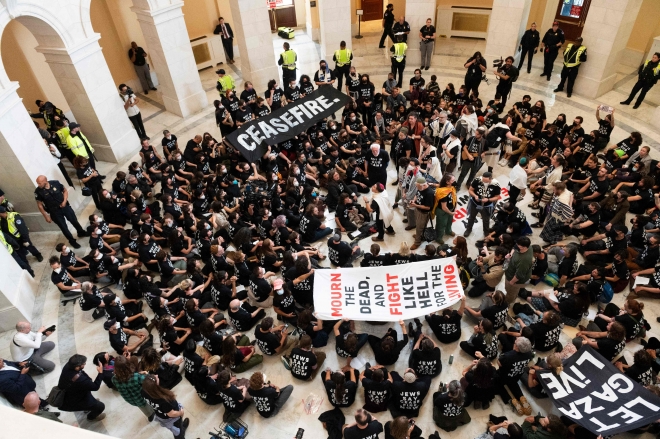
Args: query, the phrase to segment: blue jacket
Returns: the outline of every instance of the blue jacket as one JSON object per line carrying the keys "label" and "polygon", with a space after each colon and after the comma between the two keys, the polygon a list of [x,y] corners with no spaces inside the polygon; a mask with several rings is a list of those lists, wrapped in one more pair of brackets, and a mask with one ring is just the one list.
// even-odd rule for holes
{"label": "blue jacket", "polygon": [[[22,406],[25,396],[29,393],[35,390],[36,386],[35,382],[29,374],[23,374],[20,372],[21,368],[17,362],[8,361],[4,361],[5,367],[0,370],[0,392],[13,404],[20,406]],[[6,370],[7,365],[19,369],[18,371]]]}

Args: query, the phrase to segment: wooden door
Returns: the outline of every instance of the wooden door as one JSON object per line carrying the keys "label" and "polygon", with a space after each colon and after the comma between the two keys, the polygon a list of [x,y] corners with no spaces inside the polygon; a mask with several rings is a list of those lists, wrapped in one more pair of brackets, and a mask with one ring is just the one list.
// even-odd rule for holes
{"label": "wooden door", "polygon": [[559,22],[559,27],[564,31],[566,40],[569,41],[574,41],[579,37],[580,37],[586,20],[591,0],[559,0],[555,20]]}
{"label": "wooden door", "polygon": [[382,20],[384,11],[383,2],[382,0],[362,0],[362,4],[361,8],[363,9],[364,13],[362,17],[362,21]]}
{"label": "wooden door", "polygon": [[293,28],[297,26],[296,13],[295,6],[288,7],[278,8],[274,10],[275,12],[277,27],[289,27]]}

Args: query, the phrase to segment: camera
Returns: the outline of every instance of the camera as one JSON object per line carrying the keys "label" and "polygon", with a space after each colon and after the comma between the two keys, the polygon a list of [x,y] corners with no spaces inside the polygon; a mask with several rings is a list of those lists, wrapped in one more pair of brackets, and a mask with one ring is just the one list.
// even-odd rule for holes
{"label": "camera", "polygon": [[501,56],[499,60],[497,60],[497,59],[493,61],[493,67],[499,69],[504,65],[504,61],[502,57]]}

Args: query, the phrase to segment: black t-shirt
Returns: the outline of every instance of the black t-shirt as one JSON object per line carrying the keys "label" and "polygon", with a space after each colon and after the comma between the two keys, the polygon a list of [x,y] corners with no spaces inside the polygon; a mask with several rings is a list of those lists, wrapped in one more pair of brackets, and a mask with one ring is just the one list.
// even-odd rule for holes
{"label": "black t-shirt", "polygon": [[608,337],[600,338],[595,340],[597,344],[598,348],[598,352],[605,358],[609,361],[611,361],[624,349],[625,345],[625,340],[620,342],[615,340]]}
{"label": "black t-shirt", "polygon": [[378,155],[375,157],[371,151],[366,155],[366,159],[368,164],[368,173],[371,175],[376,175],[385,174],[387,171],[387,167],[389,163],[389,154],[385,150],[381,149]]}
{"label": "black t-shirt", "polygon": [[267,100],[272,94],[272,99],[271,110],[274,111],[282,107],[281,99],[284,95],[284,91],[280,88],[277,88],[273,90],[268,90],[264,93]]}
{"label": "black t-shirt", "polygon": [[460,339],[461,335],[461,322],[462,316],[454,309],[448,318],[436,314],[430,317],[428,321],[432,330],[440,342],[447,344],[452,343]]}
{"label": "black t-shirt", "polygon": [[393,383],[392,388],[392,400],[396,408],[404,415],[410,417],[418,417],[422,403],[430,387],[425,382],[418,380],[412,383],[400,382]]}
{"label": "black t-shirt", "polygon": [[[62,282],[66,286],[72,286],[73,282],[70,277],[67,271],[62,267],[60,273],[56,273],[55,271],[52,271],[51,278],[52,283],[56,285]],[[64,293],[64,292],[68,293],[68,290],[59,290]]]}
{"label": "black t-shirt", "polygon": [[243,392],[234,385],[231,385],[227,388],[221,388],[219,394],[223,400],[223,402],[225,409],[231,412],[242,412],[245,405],[246,401],[240,402],[243,398]]}
{"label": "black t-shirt", "polygon": [[363,407],[366,410],[370,412],[375,413],[387,410],[387,405],[391,397],[391,387],[392,383],[386,379],[380,382],[376,382],[369,378],[364,377],[361,382],[364,389],[365,397],[365,403]]}
{"label": "black t-shirt", "polygon": [[315,234],[317,230],[319,230],[321,224],[322,224],[320,220],[314,216],[304,215],[300,221],[299,228],[303,235],[303,240],[307,242],[314,242]]}
{"label": "black t-shirt", "polygon": [[302,380],[309,379],[313,372],[313,368],[317,363],[316,355],[310,351],[306,351],[296,347],[291,351],[290,360],[291,373],[295,377]]}
{"label": "black t-shirt", "polygon": [[626,262],[625,260],[621,262],[618,262],[614,261],[612,267],[612,271],[614,276],[618,277],[620,279],[629,279],[630,273]]}
{"label": "black t-shirt", "polygon": [[189,353],[185,352],[183,353],[184,361],[184,365],[185,375],[188,380],[192,383],[194,383],[195,375],[204,362],[203,358],[195,352]]}
{"label": "black t-shirt", "polygon": [[413,368],[418,376],[436,376],[440,373],[442,368],[441,359],[441,352],[439,347],[435,347],[430,351],[426,351],[419,349],[413,351],[410,360],[410,367]]}
{"label": "black t-shirt", "polygon": [[[466,79],[469,79],[473,81],[481,81],[483,74],[482,70],[481,70],[480,66],[487,67],[486,61],[481,57],[480,61],[469,66],[466,73]],[[466,63],[472,62],[474,59],[474,57],[470,57]]]}
{"label": "black t-shirt", "polygon": [[448,393],[444,393],[436,392],[433,396],[433,404],[434,408],[438,408],[444,417],[455,417],[461,415],[463,411],[463,407],[458,405],[454,404],[451,400]]}
{"label": "black t-shirt", "polygon": [[128,338],[124,331],[120,327],[115,335],[108,331],[110,344],[115,351],[120,354],[123,352],[123,348],[127,345]]}
{"label": "black t-shirt", "polygon": [[547,272],[548,268],[548,264],[547,255],[544,259],[534,258],[532,269],[532,276],[536,276],[542,278]]}
{"label": "black t-shirt", "polygon": [[554,348],[559,341],[559,337],[561,333],[561,326],[552,327],[546,324],[541,321],[530,325],[530,329],[532,329],[534,336],[532,341],[535,348],[541,351],[546,351]]}
{"label": "black t-shirt", "polygon": [[498,329],[503,326],[506,320],[508,309],[508,305],[506,302],[498,306],[493,305],[481,311],[482,317],[489,319],[493,324],[493,329]]}
{"label": "black t-shirt", "polygon": [[[132,63],[137,66],[144,66],[146,62],[145,55],[146,57],[146,53],[143,48],[139,47],[138,46],[135,50],[135,61]],[[132,59],[133,53],[133,48],[129,49],[128,54],[129,59]]]}
{"label": "black t-shirt", "polygon": [[422,77],[418,78],[415,76],[414,76],[410,79],[409,84],[411,86],[413,86],[413,88],[420,88],[424,87],[425,83],[425,79]]}
{"label": "black t-shirt", "polygon": [[265,333],[260,330],[262,329],[258,326],[256,326],[254,335],[258,345],[262,352],[267,355],[273,355],[276,353],[276,349],[280,346],[280,338],[275,334],[269,331]]}
{"label": "black t-shirt", "polygon": [[522,375],[529,362],[534,356],[531,352],[525,353],[518,352],[514,350],[511,350],[499,356],[500,367],[498,371],[498,375],[501,379],[508,380],[518,380]]}
{"label": "black t-shirt", "polygon": [[266,300],[272,290],[271,286],[267,280],[263,278],[259,278],[253,274],[250,278],[250,287],[253,293],[257,299],[257,301],[262,302]]}
{"label": "black t-shirt", "polygon": [[435,200],[435,188],[428,187],[423,190],[418,192],[417,196],[417,200],[416,204],[422,205],[427,207],[430,209],[426,210],[416,208],[421,212],[429,213],[431,208],[432,208]]}
{"label": "black t-shirt", "polygon": [[152,398],[142,390],[141,391],[142,395],[146,401],[152,408],[157,416],[162,419],[168,419],[169,417],[167,414],[173,410],[179,410],[179,404],[176,400],[170,401],[163,399]]}
{"label": "black t-shirt", "polygon": [[275,408],[275,401],[279,395],[275,388],[268,386],[266,386],[258,390],[248,389],[248,393],[252,396],[255,407],[261,416],[268,418],[272,415]]}
{"label": "black t-shirt", "polygon": [[335,337],[336,345],[336,353],[341,357],[347,358],[348,357],[356,357],[358,353],[358,350],[353,350],[349,351],[345,346],[345,341],[346,337],[350,332],[341,331],[339,336]]}
{"label": "black t-shirt", "polygon": [[171,134],[169,140],[166,136],[161,140],[161,144],[170,154],[173,153],[176,148],[177,138],[174,134]]}
{"label": "black t-shirt", "polygon": [[654,373],[652,367],[643,368],[637,364],[633,364],[633,365],[625,370],[624,374],[643,386],[648,386],[653,384],[653,379]]}
{"label": "black t-shirt", "polygon": [[492,198],[496,196],[500,195],[501,189],[499,183],[492,179],[488,185],[483,182],[481,177],[477,177],[472,181],[471,186],[475,194],[480,198]]}
{"label": "black t-shirt", "polygon": [[290,294],[286,295],[286,294],[279,295],[276,293],[273,300],[273,306],[283,312],[287,314],[291,314],[296,311],[294,297]]}
{"label": "black t-shirt", "polygon": [[339,266],[343,266],[347,264],[349,260],[353,253],[353,250],[349,244],[345,242],[341,241],[335,244],[332,237],[328,241],[328,256],[331,262]]}
{"label": "black t-shirt", "polygon": [[324,384],[329,402],[336,407],[348,407],[352,405],[355,399],[357,388],[357,384],[352,381],[346,381],[344,385],[344,395],[339,398],[336,398],[335,391],[335,385],[332,380],[328,380],[323,382]]}
{"label": "black t-shirt", "polygon": [[224,338],[220,333],[214,331],[213,333],[208,336],[209,337],[204,336],[203,343],[204,341],[204,347],[213,355],[219,355],[219,356],[223,355],[222,345]]}
{"label": "black t-shirt", "polygon": [[238,308],[240,309],[236,312],[232,312],[231,309],[227,312],[231,323],[235,326],[237,330],[242,331],[246,331],[251,328],[252,320],[251,314],[242,308]]}
{"label": "black t-shirt", "polygon": [[369,422],[365,428],[360,428],[356,425],[351,427],[347,427],[343,432],[344,434],[344,439],[378,439],[381,432],[383,432],[383,427],[381,423],[377,420],[373,420]]}
{"label": "black t-shirt", "polygon": [[578,263],[575,257],[570,258],[564,257],[558,267],[558,275],[561,279],[562,276],[573,277],[577,271],[578,267]]}

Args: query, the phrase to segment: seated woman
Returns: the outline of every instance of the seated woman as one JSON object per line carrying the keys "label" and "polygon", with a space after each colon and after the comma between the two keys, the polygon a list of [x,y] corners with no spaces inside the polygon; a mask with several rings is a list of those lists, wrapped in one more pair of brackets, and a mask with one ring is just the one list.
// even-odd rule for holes
{"label": "seated woman", "polygon": [[597,350],[606,360],[611,361],[622,352],[625,346],[626,331],[624,326],[620,322],[613,321],[608,323],[605,331],[601,330],[599,326],[592,322],[589,323],[586,328],[582,328],[576,335],[582,337],[585,343]]}
{"label": "seated woman", "polygon": [[222,403],[223,401],[217,381],[216,382],[217,375],[211,375],[208,366],[202,366],[197,372],[196,374],[194,387],[200,399],[208,405],[216,405]]}
{"label": "seated woman", "polygon": [[490,359],[494,359],[497,355],[498,351],[498,341],[492,323],[488,318],[483,318],[478,324],[474,326],[474,334],[469,340],[460,342],[461,349],[467,353],[467,354],[476,358],[487,357]]}
{"label": "seated woman", "polygon": [[220,357],[216,355],[212,355],[206,348],[197,345],[191,337],[186,342],[183,354],[185,375],[189,382],[194,385],[198,370],[203,366],[209,367],[211,374],[215,374],[219,368],[220,364]]}
{"label": "seated woman", "polygon": [[[526,300],[531,303],[534,308],[540,311],[554,310],[560,313],[562,322],[570,326],[577,326],[583,315],[588,310],[590,303],[589,293],[586,284],[579,282],[575,282],[552,292],[528,292],[529,296],[523,295]],[[553,293],[557,301],[548,299]]]}
{"label": "seated woman", "polygon": [[327,368],[322,375],[322,378],[328,400],[334,407],[349,407],[354,403],[357,390],[357,375],[355,370],[350,365],[346,365],[339,371],[332,372],[330,368]]}
{"label": "seated woman", "polygon": [[306,206],[305,215],[301,218],[299,226],[304,241],[310,243],[318,241],[332,234],[333,232],[332,228],[328,228],[318,217],[319,213],[318,207],[313,204]]}
{"label": "seated woman", "polygon": [[406,241],[401,241],[399,252],[391,254],[390,259],[391,265],[398,265],[410,263],[416,261],[416,255],[412,254],[408,245]]}
{"label": "seated woman", "polygon": [[[528,305],[523,305],[520,308],[517,304],[513,306],[516,314],[516,327],[511,335],[518,336],[522,335],[528,338],[537,351],[545,352],[553,350],[558,346],[561,329],[561,316],[553,310],[543,312],[535,310]],[[536,313],[536,318],[534,323],[528,324],[523,320],[524,315],[532,316]],[[528,335],[523,334],[526,328],[530,329]],[[541,318],[539,322],[538,317]]]}
{"label": "seated woman", "polygon": [[493,323],[493,329],[496,330],[503,326],[508,315],[508,304],[505,299],[505,295],[502,291],[498,290],[492,293],[488,293],[482,300],[480,307],[474,309],[469,307],[465,308],[469,315],[478,320],[487,319]]}
{"label": "seated woman", "polygon": [[340,195],[345,193],[357,200],[357,195],[356,197],[357,190],[356,186],[352,184],[345,184],[338,171],[334,170],[328,171],[328,181],[327,188],[328,194],[326,198],[326,203],[330,212],[332,212],[337,209],[337,206],[340,200]]}
{"label": "seated woman", "polygon": [[441,353],[440,349],[434,341],[429,337],[421,333],[421,321],[418,330],[415,334],[416,340],[410,355],[408,364],[415,372],[418,377],[425,376],[435,377],[439,375],[442,369],[441,357]]}
{"label": "seated woman", "polygon": [[625,327],[627,341],[630,341],[640,336],[647,329],[648,324],[644,318],[643,310],[645,304],[630,297],[624,303],[623,310],[613,303],[608,303],[604,310],[599,312],[594,319],[593,323],[602,331],[607,331],[607,326],[613,321],[621,323]]}
{"label": "seated woman", "polygon": [[242,337],[238,342],[245,345],[238,345],[234,337],[226,337],[223,341],[223,355],[220,360],[221,364],[235,373],[242,373],[263,362],[263,356],[255,353],[256,351],[255,347],[249,343],[249,339],[246,337]]}
{"label": "seated woman", "polygon": [[351,359],[357,357],[360,349],[368,342],[368,334],[357,334],[355,331],[355,322],[347,319],[342,319],[335,323],[334,328],[336,351],[339,356],[347,359],[346,365],[350,365]]}
{"label": "seated woman", "polygon": [[465,308],[466,297],[463,296],[458,310],[448,308],[433,314],[425,316],[425,320],[429,325],[435,335],[441,343],[448,344],[458,341],[461,337],[461,321]]}
{"label": "seated woman", "polygon": [[199,252],[196,248],[191,237],[185,235],[178,228],[171,231],[168,236],[168,241],[170,250],[173,257],[193,258],[199,256]]}
{"label": "seated woman", "polygon": [[224,369],[218,373],[216,380],[220,395],[225,408],[225,414],[223,420],[234,419],[242,415],[252,402],[252,397],[248,394],[247,379],[237,380],[236,376],[232,376],[229,370]]}
{"label": "seated woman", "polygon": [[497,374],[497,370],[487,358],[481,357],[480,359],[471,361],[473,362],[463,370],[462,374],[467,383],[466,394],[464,405],[466,407],[474,402],[474,409],[488,409],[495,396],[496,388],[495,384],[498,379]]}
{"label": "seated woman", "polygon": [[465,394],[459,381],[455,380],[449,382],[446,388],[441,387],[440,390],[433,394],[433,420],[438,427],[446,431],[454,431],[460,426],[468,424],[471,420],[468,412],[465,408]]}
{"label": "seated woman", "polygon": [[[422,431],[417,425],[415,425],[414,419],[403,416],[399,416],[388,422],[384,425],[385,439],[421,439]],[[428,439],[437,439],[440,437],[436,434],[431,434]]]}
{"label": "seated woman", "polygon": [[400,352],[408,343],[408,336],[405,324],[403,320],[399,320],[399,324],[401,328],[403,336],[401,340],[398,340],[398,335],[396,330],[390,327],[382,338],[372,335],[368,335],[368,341],[373,351],[377,363],[384,366],[392,365],[396,363],[399,357]]}
{"label": "seated woman", "polygon": [[339,202],[336,208],[335,221],[337,228],[339,228],[342,233],[347,232],[352,232],[357,231],[358,227],[353,220],[359,218],[360,220],[364,220],[369,216],[362,213],[364,209],[356,203],[353,203],[353,199],[348,193],[342,193],[339,197]]}

